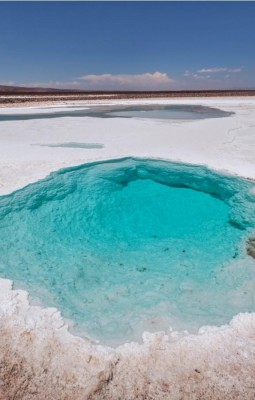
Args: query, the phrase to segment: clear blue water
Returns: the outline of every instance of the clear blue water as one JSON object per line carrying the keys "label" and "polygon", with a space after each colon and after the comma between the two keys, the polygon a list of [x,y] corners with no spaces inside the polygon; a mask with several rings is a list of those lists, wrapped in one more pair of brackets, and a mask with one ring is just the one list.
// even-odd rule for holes
{"label": "clear blue water", "polygon": [[64,117],[85,117],[108,118],[146,118],[159,119],[182,120],[204,119],[209,118],[218,118],[227,117],[234,114],[231,112],[226,112],[219,109],[209,107],[193,105],[138,105],[134,106],[94,106],[90,108],[83,108],[79,107],[76,111],[67,106],[68,110],[63,111],[47,112],[46,111],[29,114],[0,114],[0,121],[18,121],[55,118]]}
{"label": "clear blue water", "polygon": [[140,340],[143,331],[167,330],[170,325],[176,329],[187,329],[194,332],[202,325],[227,323],[239,311],[252,311],[255,307],[255,260],[246,254],[246,240],[253,235],[255,224],[255,198],[250,191],[252,183],[241,179],[217,174],[205,168],[152,160],[123,159],[104,163],[97,163],[60,171],[43,180],[29,186],[8,196],[0,197],[0,275],[14,280],[15,286],[28,289],[32,296],[41,300],[45,305],[56,306],[62,311],[64,317],[72,321],[74,331],[114,346],[129,340]]}

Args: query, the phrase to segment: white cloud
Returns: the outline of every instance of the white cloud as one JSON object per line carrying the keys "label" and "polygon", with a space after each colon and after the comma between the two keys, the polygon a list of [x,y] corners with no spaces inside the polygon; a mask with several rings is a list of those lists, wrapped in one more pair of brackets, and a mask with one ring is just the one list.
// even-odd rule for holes
{"label": "white cloud", "polygon": [[238,73],[242,71],[242,68],[235,68],[233,69],[228,69],[227,72],[234,73]]}
{"label": "white cloud", "polygon": [[145,89],[167,89],[171,87],[174,80],[165,73],[159,72],[154,73],[132,74],[97,74],[85,75],[77,78],[84,83],[86,88],[91,89],[118,89],[120,90],[125,89]]}
{"label": "white cloud", "polygon": [[82,76],[70,81],[55,81],[39,82],[41,81],[20,84],[20,86],[33,87],[54,88],[84,90],[158,90],[168,90],[173,88],[174,79],[170,78],[167,74],[168,73],[157,72],[153,73],[133,74],[90,74]]}
{"label": "white cloud", "polygon": [[199,70],[197,70],[197,73],[217,73],[224,72],[233,73],[237,73],[241,72],[242,69],[240,68],[236,68],[218,67],[214,67],[210,68],[203,68]]}
{"label": "white cloud", "polygon": [[54,88],[75,88],[79,89],[80,83],[79,81],[49,81],[47,82],[38,82],[26,83],[22,83],[21,86],[32,87]]}
{"label": "white cloud", "polygon": [[186,70],[184,74],[184,76],[191,76],[192,74],[192,72],[188,70]]}
{"label": "white cloud", "polygon": [[[184,82],[186,82],[187,88],[191,86],[196,87],[201,86],[199,87],[214,88],[222,88],[227,84],[229,88],[230,81],[233,81],[234,77],[234,74],[238,73],[242,71],[241,67],[236,68],[220,67],[212,67],[210,68],[204,68],[194,71],[186,70],[184,73],[184,78],[185,76]],[[236,85],[236,76],[235,78],[235,82],[232,82],[234,87]]]}
{"label": "white cloud", "polygon": [[202,80],[211,78],[211,76],[209,75],[200,74],[189,71],[185,71],[184,76],[187,77],[192,77],[193,79]]}
{"label": "white cloud", "polygon": [[226,72],[227,70],[227,68],[224,68],[215,67],[211,68],[203,68],[199,70],[196,71],[199,73],[213,73]]}
{"label": "white cloud", "polygon": [[11,86],[15,85],[15,82],[13,81],[0,81],[0,85],[5,86]]}

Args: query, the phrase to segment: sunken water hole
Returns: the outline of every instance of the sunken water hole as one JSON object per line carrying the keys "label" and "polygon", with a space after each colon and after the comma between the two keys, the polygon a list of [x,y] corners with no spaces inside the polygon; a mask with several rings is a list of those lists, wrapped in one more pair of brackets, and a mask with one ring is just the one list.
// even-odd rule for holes
{"label": "sunken water hole", "polygon": [[255,222],[255,206],[254,183],[238,178],[219,174],[203,167],[153,160],[127,158],[119,160],[89,164],[59,171],[10,195],[0,197],[0,276],[14,280],[16,288],[26,288],[32,297],[47,306],[55,306],[60,309],[64,317],[72,323],[71,331],[113,346],[132,340],[140,341],[143,332],[173,329],[195,332],[203,325],[218,325],[227,323],[236,313],[255,310],[255,242],[254,238]]}

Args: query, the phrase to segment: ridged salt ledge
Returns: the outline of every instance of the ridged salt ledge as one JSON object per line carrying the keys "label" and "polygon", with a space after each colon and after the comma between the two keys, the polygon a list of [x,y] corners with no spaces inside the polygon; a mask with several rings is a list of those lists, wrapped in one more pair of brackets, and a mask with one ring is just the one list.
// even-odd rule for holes
{"label": "ridged salt ledge", "polygon": [[[31,399],[224,399],[255,399],[254,373],[255,369],[255,313],[238,314],[228,325],[220,327],[202,327],[197,335],[175,332],[150,334],[144,333],[143,344],[129,343],[116,349],[94,344],[87,340],[70,335],[57,309],[36,307],[29,304],[27,292],[12,289],[11,281],[0,279],[0,318],[1,322],[0,357],[0,398]],[[1,146],[0,174],[1,194],[5,194],[44,177],[54,170],[95,160],[117,158],[124,156],[152,157],[205,165],[215,169],[255,179],[255,134],[255,99],[234,99],[206,100],[191,99],[180,100],[179,104],[198,104],[217,107],[237,113],[226,119],[183,122],[166,122],[142,120],[111,120],[62,118],[54,121],[1,122],[0,142]],[[104,143],[104,149],[79,149],[33,146],[39,144],[71,142]],[[154,103],[178,104],[177,100],[158,101]]]}
{"label": "ridged salt ledge", "polygon": [[93,344],[86,340],[71,335],[57,310],[52,308],[44,309],[30,305],[26,291],[12,290],[11,281],[1,279],[1,311],[0,315],[1,323],[0,355],[2,399],[78,399],[222,399],[254,399],[255,387],[254,379],[255,361],[255,314],[244,313],[234,317],[230,324],[220,327],[205,327],[200,329],[198,335],[183,334],[171,331],[167,334],[160,332],[155,334],[143,333],[143,344],[129,343],[114,349]]}

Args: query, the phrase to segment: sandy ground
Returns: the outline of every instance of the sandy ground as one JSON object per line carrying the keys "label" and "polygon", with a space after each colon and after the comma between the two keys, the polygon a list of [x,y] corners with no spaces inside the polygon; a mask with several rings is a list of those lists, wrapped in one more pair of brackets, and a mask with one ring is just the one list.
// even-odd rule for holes
{"label": "sandy ground", "polygon": [[[255,313],[237,315],[227,326],[201,328],[197,335],[173,332],[153,334],[144,333],[143,344],[129,343],[114,349],[93,344],[86,340],[71,335],[57,310],[36,307],[29,304],[26,292],[13,290],[10,281],[1,279],[0,284],[0,399],[76,399],[122,399],[162,399],[170,400],[215,399],[225,400],[246,399],[255,400]],[[255,179],[255,98],[149,100],[142,103],[179,104],[201,104],[235,112],[233,117],[195,121],[167,121],[136,119],[65,118],[10,122],[0,122],[0,194],[7,194],[41,178],[58,169],[91,161],[128,156],[158,158],[206,165],[214,169],[250,178]],[[48,147],[48,145],[64,143],[101,144],[101,148],[78,148]],[[33,108],[18,108],[18,112],[38,112],[38,106]],[[1,109],[0,113],[16,113],[16,108]],[[52,111],[67,107],[63,104],[50,107]],[[117,104],[135,104],[135,101],[121,101]],[[47,105],[39,109],[49,111]],[[92,104],[82,103],[86,107]],[[106,104],[114,104],[113,100]]]}

